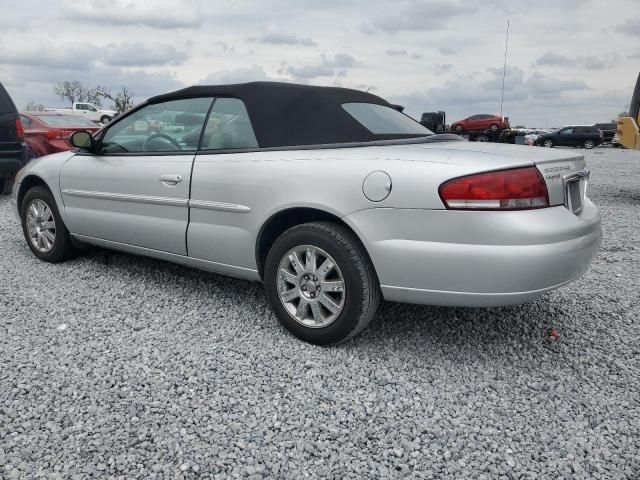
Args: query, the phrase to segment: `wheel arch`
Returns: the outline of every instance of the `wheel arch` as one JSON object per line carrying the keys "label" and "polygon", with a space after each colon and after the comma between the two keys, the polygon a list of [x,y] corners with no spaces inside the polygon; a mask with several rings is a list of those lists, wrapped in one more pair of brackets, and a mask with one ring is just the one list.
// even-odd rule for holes
{"label": "wheel arch", "polygon": [[19,185],[16,200],[16,204],[18,209],[18,213],[22,211],[22,204],[24,197],[28,191],[32,188],[36,186],[41,186],[46,188],[53,196],[53,191],[42,177],[34,174],[30,174],[23,178]]}
{"label": "wheel arch", "polygon": [[371,260],[371,258],[364,243],[357,233],[351,226],[338,216],[325,210],[312,207],[289,207],[275,213],[264,222],[260,229],[256,238],[255,253],[256,262],[260,279],[263,279],[266,258],[271,247],[277,238],[288,229],[301,224],[319,221],[328,221],[336,223],[348,229],[360,243]]}

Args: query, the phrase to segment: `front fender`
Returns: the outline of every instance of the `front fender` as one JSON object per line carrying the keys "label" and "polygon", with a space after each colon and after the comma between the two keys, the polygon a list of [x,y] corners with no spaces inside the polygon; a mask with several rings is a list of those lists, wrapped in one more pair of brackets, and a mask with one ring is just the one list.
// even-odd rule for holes
{"label": "front fender", "polygon": [[44,183],[52,193],[63,221],[66,221],[63,201],[60,186],[60,172],[63,165],[71,158],[76,155],[74,151],[66,151],[31,160],[27,165],[17,172],[14,185],[12,199],[14,206],[14,210],[20,220],[19,212],[21,200],[28,189],[35,184]]}

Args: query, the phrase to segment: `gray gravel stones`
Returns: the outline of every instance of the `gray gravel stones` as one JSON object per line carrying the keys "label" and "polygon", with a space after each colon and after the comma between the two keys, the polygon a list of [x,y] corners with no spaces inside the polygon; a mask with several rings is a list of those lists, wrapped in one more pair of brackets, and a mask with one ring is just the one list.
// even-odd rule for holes
{"label": "gray gravel stones", "polygon": [[[589,193],[602,210],[605,236],[601,252],[590,271],[579,280],[532,303],[518,307],[490,309],[455,309],[386,304],[365,333],[339,347],[321,348],[299,342],[280,327],[268,307],[259,285],[124,254],[114,254],[105,266],[96,250],[59,266],[39,262],[28,250],[5,196],[0,202],[0,478],[48,479],[123,478],[471,478],[475,479],[640,478],[640,152],[599,149],[587,153],[592,179]],[[549,329],[557,328],[560,340],[548,341]]]}

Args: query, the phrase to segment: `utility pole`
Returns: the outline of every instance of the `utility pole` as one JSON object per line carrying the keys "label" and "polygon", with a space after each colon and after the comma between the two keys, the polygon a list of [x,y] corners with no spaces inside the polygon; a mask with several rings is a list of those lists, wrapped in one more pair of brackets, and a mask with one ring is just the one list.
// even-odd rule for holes
{"label": "utility pole", "polygon": [[503,113],[503,106],[504,96],[505,80],[506,74],[507,58],[508,44],[509,36],[510,20],[507,21],[506,38],[505,45],[504,62],[503,71],[502,86],[500,106],[500,117],[504,122]]}

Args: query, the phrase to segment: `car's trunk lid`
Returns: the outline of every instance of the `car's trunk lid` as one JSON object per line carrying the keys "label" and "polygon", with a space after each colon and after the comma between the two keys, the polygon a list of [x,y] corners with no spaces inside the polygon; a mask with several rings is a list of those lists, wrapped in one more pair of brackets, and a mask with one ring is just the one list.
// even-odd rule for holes
{"label": "car's trunk lid", "polygon": [[553,149],[507,144],[453,141],[447,142],[428,143],[396,146],[401,149],[418,149],[423,151],[440,152],[437,156],[438,161],[462,166],[466,172],[470,167],[474,170],[470,173],[521,167],[535,165],[543,176],[546,184],[549,196],[549,204],[553,206],[564,205],[576,214],[580,212],[584,198],[588,176],[584,156],[567,149]]}

